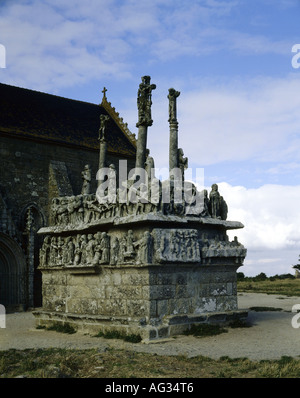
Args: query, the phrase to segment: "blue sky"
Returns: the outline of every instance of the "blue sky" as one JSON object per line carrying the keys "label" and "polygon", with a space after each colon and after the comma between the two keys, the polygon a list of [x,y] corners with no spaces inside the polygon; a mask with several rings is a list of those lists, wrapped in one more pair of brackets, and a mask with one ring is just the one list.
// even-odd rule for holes
{"label": "blue sky", "polygon": [[243,271],[251,276],[261,272],[269,274],[292,272],[291,265],[297,262],[300,251],[300,69],[292,67],[292,47],[300,41],[300,0],[56,0],[6,0],[0,2],[0,43],[6,47],[6,68],[0,69],[0,82],[46,92],[87,102],[101,103],[103,86],[108,89],[107,94],[108,99],[128,124],[130,130],[136,134],[137,109],[136,105],[137,89],[143,75],[150,75],[157,88],[153,93],[152,115],[154,122],[148,133],[148,145],[158,167],[166,167],[168,163],[168,88],[173,87],[181,92],[178,102],[179,142],[189,160],[189,168],[204,168],[204,184],[208,187],[216,181],[229,206],[229,219],[241,221],[245,224],[245,229],[234,232],[249,250]]}

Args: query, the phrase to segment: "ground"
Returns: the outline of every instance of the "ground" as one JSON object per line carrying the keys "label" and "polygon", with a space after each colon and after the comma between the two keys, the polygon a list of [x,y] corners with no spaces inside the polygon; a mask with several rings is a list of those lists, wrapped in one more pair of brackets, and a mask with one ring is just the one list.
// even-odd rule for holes
{"label": "ground", "polygon": [[52,347],[73,349],[97,349],[101,351],[112,348],[159,355],[183,355],[189,358],[201,355],[214,359],[226,356],[233,358],[245,357],[251,360],[279,359],[283,356],[300,357],[300,329],[292,327],[292,319],[296,314],[292,312],[292,307],[296,304],[300,304],[300,297],[291,297],[258,293],[239,293],[238,298],[239,308],[243,309],[255,307],[267,307],[281,309],[276,311],[249,311],[248,322],[252,326],[248,328],[228,328],[227,332],[219,335],[199,338],[191,336],[180,336],[147,344],[139,343],[130,343],[119,340],[108,340],[104,338],[98,338],[77,333],[73,334],[67,334],[35,328],[34,318],[30,312],[7,314],[6,329],[0,329],[0,350],[16,349],[21,350],[32,348],[48,348]]}

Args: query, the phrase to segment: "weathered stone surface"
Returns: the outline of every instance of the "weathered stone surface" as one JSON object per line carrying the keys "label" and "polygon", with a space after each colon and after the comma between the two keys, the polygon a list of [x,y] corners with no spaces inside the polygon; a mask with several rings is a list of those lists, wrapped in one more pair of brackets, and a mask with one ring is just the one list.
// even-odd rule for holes
{"label": "weathered stone surface", "polygon": [[[246,257],[246,250],[236,237],[230,243],[226,230],[242,228],[242,223],[227,221],[227,205],[214,184],[210,193],[198,191],[194,185],[191,189],[197,198],[203,198],[203,203],[193,205],[184,199],[178,202],[178,193],[184,198],[184,184],[178,187],[176,179],[171,179],[159,184],[157,204],[147,200],[147,193],[151,196],[153,185],[141,185],[138,191],[128,180],[125,190],[127,201],[121,200],[120,192],[103,197],[99,193],[91,194],[88,186],[83,189],[81,195],[55,198],[52,203],[52,225],[40,229],[39,233],[45,235],[40,257],[40,269],[43,274],[44,290],[43,312],[36,313],[38,322],[51,322],[55,319],[71,320],[82,330],[91,326],[106,330],[119,329],[131,333],[138,333],[145,339],[166,337],[190,327],[194,323],[213,322],[226,322],[229,314],[237,314],[236,271]],[[150,80],[146,76],[139,89],[138,107],[139,111],[139,130],[137,160],[144,168],[147,151],[145,138],[147,127],[151,125],[151,89]],[[173,134],[176,127],[176,92],[169,96],[170,104],[169,122],[173,132],[171,139],[172,163],[177,149],[177,136]],[[186,164],[181,151],[182,159],[178,158],[179,180],[183,183]],[[138,201],[132,201],[133,194],[139,193]],[[155,162],[148,158],[147,167]],[[169,201],[163,201],[167,194]]]}

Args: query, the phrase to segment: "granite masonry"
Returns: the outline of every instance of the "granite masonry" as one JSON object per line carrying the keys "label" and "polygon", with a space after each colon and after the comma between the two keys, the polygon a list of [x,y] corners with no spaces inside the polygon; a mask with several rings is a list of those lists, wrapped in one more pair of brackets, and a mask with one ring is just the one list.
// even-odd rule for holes
{"label": "granite masonry", "polygon": [[119,160],[127,159],[128,167],[134,167],[136,154],[136,139],[107,99],[104,89],[101,105],[77,101],[22,88],[0,84],[0,227],[0,304],[4,305],[7,311],[21,310],[42,306],[42,280],[39,268],[39,250],[43,241],[41,235],[36,234],[39,229],[52,223],[50,209],[53,198],[80,194],[83,186],[82,172],[89,163],[91,178],[90,189],[95,192],[97,187],[96,174],[99,167],[99,125],[101,116],[109,117],[106,130],[107,140],[107,162],[118,166]]}
{"label": "granite masonry", "polygon": [[147,147],[147,131],[153,122],[151,116],[152,92],[157,87],[150,83],[150,76],[144,76],[138,90],[138,136],[135,169],[131,177],[118,182],[115,166],[106,163],[106,129],[104,119],[100,129],[99,163],[102,171],[98,176],[98,186],[96,191],[91,189],[87,170],[81,174],[82,190],[79,195],[66,195],[53,198],[51,205],[51,224],[40,228],[38,234],[43,237],[39,267],[42,274],[43,306],[34,312],[37,325],[48,325],[54,322],[71,323],[78,331],[92,333],[115,330],[127,334],[139,334],[144,341],[175,335],[182,332],[194,324],[205,323],[226,322],[247,317],[247,312],[238,310],[237,297],[236,271],[243,263],[247,251],[236,237],[230,242],[226,231],[243,228],[240,222],[227,220],[227,204],[219,192],[217,184],[213,184],[209,193],[205,190],[199,191],[194,183],[186,181],[184,176],[188,161],[178,143],[177,99],[181,93],[171,88],[168,95],[170,136],[169,159],[169,178],[164,182],[156,178],[153,167],[154,162]]}

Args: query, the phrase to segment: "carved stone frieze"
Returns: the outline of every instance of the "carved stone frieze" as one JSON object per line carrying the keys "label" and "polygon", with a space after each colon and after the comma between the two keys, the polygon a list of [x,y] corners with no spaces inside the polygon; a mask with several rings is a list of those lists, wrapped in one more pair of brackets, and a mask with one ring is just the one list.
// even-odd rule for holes
{"label": "carved stone frieze", "polygon": [[199,241],[198,240],[198,233],[196,229],[154,229],[153,233],[155,244],[155,261],[159,263],[179,263],[194,262],[198,263],[201,261]]}
{"label": "carved stone frieze", "polygon": [[242,260],[244,259],[247,253],[247,249],[240,243],[238,241],[236,236],[232,242],[226,241],[222,241],[216,238],[210,241],[204,238],[204,244],[201,250],[201,255],[204,260],[210,262],[210,259],[215,258],[230,258],[230,257]]}

